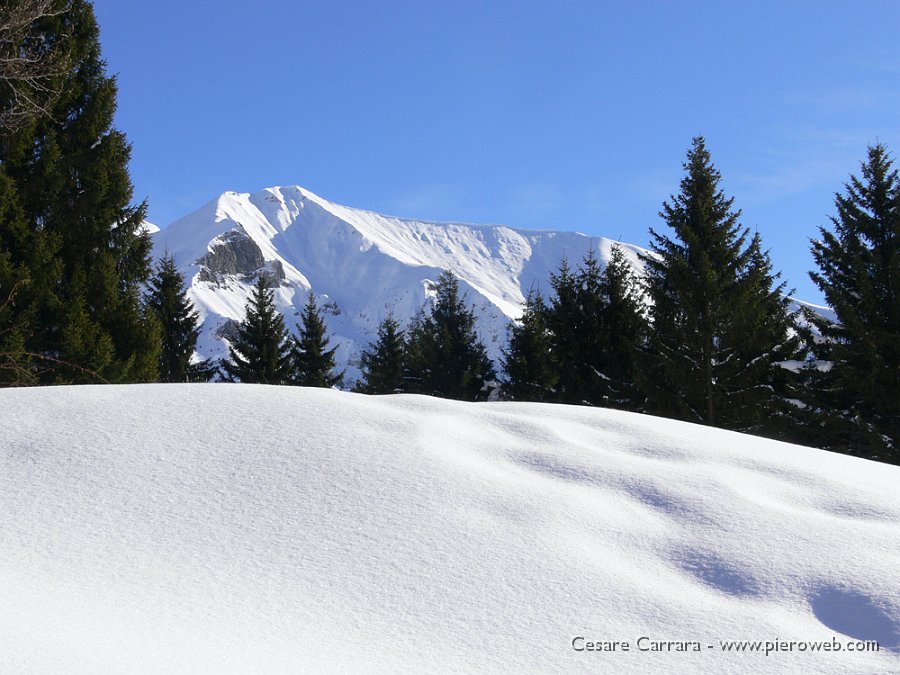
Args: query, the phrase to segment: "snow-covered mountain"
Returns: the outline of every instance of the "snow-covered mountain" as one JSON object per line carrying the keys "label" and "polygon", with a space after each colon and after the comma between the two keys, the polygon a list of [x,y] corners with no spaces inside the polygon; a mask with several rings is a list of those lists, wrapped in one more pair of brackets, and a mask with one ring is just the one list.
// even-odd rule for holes
{"label": "snow-covered mountain", "polygon": [[473,404],[418,396],[368,396],[322,389],[208,384],[49,387],[0,391],[0,673],[66,674],[525,673],[900,673],[900,468],[741,434],[643,415],[586,407],[506,402]]}
{"label": "snow-covered mountain", "polygon": [[[269,274],[279,281],[275,300],[292,329],[311,289],[327,306],[326,318],[334,343],[339,344],[338,360],[351,377],[357,372],[353,364],[361,348],[374,338],[377,325],[389,311],[405,322],[428,301],[431,285],[444,270],[453,270],[478,316],[478,329],[493,359],[499,359],[509,320],[518,316],[525,296],[532,287],[546,291],[550,273],[557,270],[563,256],[577,264],[592,247],[602,262],[608,259],[612,240],[570,232],[525,230],[512,227],[428,222],[388,216],[332,203],[299,186],[269,188],[255,194],[228,192],[153,235],[157,257],[169,249],[190,284],[190,294],[205,323],[197,349],[204,358],[226,355],[225,340],[244,315],[245,303],[260,273]],[[637,246],[622,244],[633,265],[639,266]]]}

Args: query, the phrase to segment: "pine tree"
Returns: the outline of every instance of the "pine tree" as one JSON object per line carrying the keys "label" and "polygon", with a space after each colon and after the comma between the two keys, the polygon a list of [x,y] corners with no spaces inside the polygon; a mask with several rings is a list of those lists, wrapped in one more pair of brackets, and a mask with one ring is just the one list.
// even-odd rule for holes
{"label": "pine tree", "polygon": [[248,300],[245,319],[239,326],[235,342],[229,348],[230,360],[225,360],[222,365],[228,377],[246,383],[287,384],[293,381],[291,345],[282,315],[278,311],[274,302],[274,290],[270,288],[268,277],[260,275],[252,296]]}
{"label": "pine tree", "polygon": [[149,292],[145,301],[155,315],[160,326],[162,337],[162,347],[159,359],[160,381],[167,382],[207,381],[213,376],[213,368],[207,360],[192,365],[191,361],[200,332],[200,318],[187,297],[184,278],[177,268],[172,253],[166,252],[158,263],[154,274],[149,281]]}
{"label": "pine tree", "polygon": [[27,352],[25,344],[29,329],[27,293],[30,280],[28,267],[21,258],[21,252],[27,250],[28,229],[21,210],[18,205],[14,186],[0,168],[0,386],[23,385],[32,384],[36,381],[32,361]]}
{"label": "pine tree", "polygon": [[506,374],[506,379],[503,386],[505,395],[513,400],[526,401],[544,401],[554,398],[557,379],[556,368],[552,358],[550,336],[547,324],[548,309],[540,292],[532,290],[526,298],[521,319],[510,324],[508,346],[503,353],[503,368]]}
{"label": "pine tree", "polygon": [[301,324],[299,334],[294,341],[292,353],[295,376],[295,383],[301,386],[330,388],[339,385],[343,378],[344,373],[334,373],[336,347],[328,348],[329,340],[326,334],[326,327],[317,303],[315,294],[310,292],[305,306],[301,314]]}
{"label": "pine tree", "polygon": [[604,380],[609,376],[605,375],[607,339],[606,328],[604,324],[605,302],[602,279],[602,271],[595,251],[591,249],[584,257],[575,276],[575,299],[577,310],[575,316],[573,352],[570,356],[576,378],[570,391],[577,394],[570,402],[596,405],[603,403]]}
{"label": "pine tree", "polygon": [[576,273],[571,272],[565,259],[561,264],[559,272],[550,278],[556,294],[548,321],[551,328],[551,350],[560,378],[560,400],[564,402],[630,409],[638,409],[639,397],[634,387],[634,362],[644,333],[640,298],[635,277],[621,247],[613,245],[609,264],[602,270],[595,252],[591,250],[584,258]]}
{"label": "pine tree", "polygon": [[900,179],[885,145],[869,146],[867,159],[861,166],[861,177],[851,176],[842,193],[835,196],[837,215],[831,218],[833,229],[820,228],[821,239],[813,242],[812,252],[819,270],[810,274],[834,311],[838,321],[832,323],[819,317],[817,324],[826,341],[812,347],[818,357],[833,362],[831,370],[814,378],[815,393],[821,406],[834,410],[828,425],[832,438],[825,444],[829,447],[875,459],[900,463],[900,303]]}
{"label": "pine tree", "polygon": [[443,272],[435,285],[436,296],[430,314],[421,316],[411,324],[408,334],[408,380],[417,392],[448,398],[463,400],[474,400],[485,397],[488,384],[497,377],[485,347],[475,332],[475,313],[466,306],[464,297],[460,297],[458,279],[450,272]]}
{"label": "pine tree", "polygon": [[643,398],[636,386],[637,372],[637,360],[645,338],[646,328],[640,286],[623,249],[618,244],[613,244],[608,262],[601,279],[601,298],[602,308],[600,315],[601,346],[599,353],[602,359],[598,366],[603,375],[599,383],[600,403],[605,406],[634,411],[642,408]]}
{"label": "pine tree", "polygon": [[719,343],[720,362],[716,376],[718,385],[725,394],[726,405],[721,406],[719,424],[727,428],[797,441],[805,440],[798,426],[803,423],[795,402],[802,397],[799,380],[792,371],[781,366],[783,362],[798,361],[804,358],[803,344],[798,335],[795,317],[791,314],[789,293],[785,282],[778,282],[781,273],[774,272],[768,252],[763,249],[761,238],[757,232],[749,243],[747,264],[741,272],[734,300],[737,309]]}
{"label": "pine tree", "polygon": [[403,358],[404,366],[403,385],[404,391],[415,393],[429,393],[429,383],[432,371],[433,347],[434,342],[431,338],[432,327],[424,308],[420,308],[411,319],[406,330],[406,338]]}
{"label": "pine tree", "polygon": [[159,335],[155,320],[142,307],[140,292],[150,273],[150,241],[142,226],[146,205],[131,205],[133,191],[127,168],[131,149],[123,134],[112,127],[116,103],[115,79],[106,76],[99,44],[98,30],[90,3],[82,0],[55,3],[53,13],[40,19],[42,37],[66,55],[64,69],[47,85],[59,92],[48,113],[3,136],[1,160],[5,174],[12,180],[30,233],[29,251],[53,252],[42,270],[36,265],[29,267],[31,320],[26,348],[56,367],[40,376],[42,382],[145,381],[157,378]]}
{"label": "pine tree", "polygon": [[[685,420],[743,429],[774,401],[772,391],[765,386],[767,378],[777,366],[777,334],[790,323],[783,311],[776,318],[777,327],[768,331],[763,324],[767,312],[778,312],[778,292],[768,287],[772,279],[767,257],[757,243],[747,244],[748,230],[738,223],[740,212],[732,210],[733,198],[727,198],[720,188],[721,175],[713,165],[703,139],[697,137],[688,153],[680,193],[664,203],[660,214],[675,234],[674,240],[651,229],[653,254],[644,257],[650,301],[650,326],[646,361],[641,368],[642,384],[648,398],[648,411]],[[748,326],[751,311],[757,322]]]}
{"label": "pine tree", "polygon": [[554,293],[547,319],[550,336],[550,347],[557,374],[557,400],[566,403],[580,403],[584,401],[584,390],[580,359],[579,331],[582,320],[578,294],[578,279],[571,270],[567,260],[563,258],[557,273],[551,274],[550,283]]}
{"label": "pine tree", "polygon": [[406,367],[405,360],[406,345],[404,332],[391,312],[382,320],[377,329],[377,339],[362,352],[360,362],[363,378],[357,387],[358,391],[369,394],[390,394],[404,391],[406,386],[405,371]]}

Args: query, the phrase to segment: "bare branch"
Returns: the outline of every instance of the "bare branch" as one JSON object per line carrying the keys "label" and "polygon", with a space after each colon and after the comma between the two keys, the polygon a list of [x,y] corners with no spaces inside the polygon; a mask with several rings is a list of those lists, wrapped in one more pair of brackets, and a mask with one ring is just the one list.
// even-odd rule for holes
{"label": "bare branch", "polygon": [[13,131],[26,124],[36,116],[49,117],[51,107],[61,92],[59,77],[67,71],[67,56],[59,49],[59,39],[53,39],[41,30],[40,20],[64,14],[70,9],[70,1],[48,0],[20,0],[0,3],[0,130]]}

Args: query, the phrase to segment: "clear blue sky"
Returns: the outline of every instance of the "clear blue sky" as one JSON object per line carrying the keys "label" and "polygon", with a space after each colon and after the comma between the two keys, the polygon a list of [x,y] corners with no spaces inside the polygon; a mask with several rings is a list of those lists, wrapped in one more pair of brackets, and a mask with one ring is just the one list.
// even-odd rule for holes
{"label": "clear blue sky", "polygon": [[900,2],[681,1],[669,2],[398,0],[381,1],[95,0],[104,55],[119,84],[118,124],[133,144],[132,174],[138,198],[149,199],[151,220],[163,226],[226,190],[256,191],[271,185],[300,184],[336,202],[402,216],[573,230],[647,244],[649,226],[665,229],[657,214],[663,200],[678,189],[684,156],[693,136],[703,134],[746,226],[760,231],[776,265],[803,299],[822,300],[805,273],[813,265],[807,242],[834,211],[833,196],[864,158],[867,144],[879,141],[900,154]]}

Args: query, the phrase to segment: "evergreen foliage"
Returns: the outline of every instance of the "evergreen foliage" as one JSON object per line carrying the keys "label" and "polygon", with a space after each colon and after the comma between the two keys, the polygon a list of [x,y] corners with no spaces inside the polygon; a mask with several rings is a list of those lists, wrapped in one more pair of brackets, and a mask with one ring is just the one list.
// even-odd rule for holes
{"label": "evergreen foliage", "polygon": [[0,244],[21,278],[28,278],[28,290],[17,298],[15,313],[23,328],[22,348],[44,364],[54,364],[37,372],[39,382],[149,381],[157,378],[159,335],[155,319],[143,309],[139,292],[150,275],[150,241],[142,226],[146,205],[130,205],[133,191],[127,168],[131,149],[123,134],[111,126],[116,105],[115,79],[106,76],[92,5],[84,0],[71,0],[40,19],[41,36],[66,56],[66,67],[53,76],[52,88],[59,92],[47,113],[4,133],[0,145],[0,168],[9,181],[3,188],[21,209],[22,220],[12,233],[6,220]]}
{"label": "evergreen foliage", "polygon": [[30,281],[28,260],[22,256],[29,248],[29,233],[22,211],[19,207],[14,185],[0,167],[0,386],[22,385],[33,384],[36,380],[33,363],[27,353],[26,342],[30,317],[26,311],[29,307],[27,294]]}
{"label": "evergreen foliage", "polygon": [[551,274],[550,283],[554,293],[547,319],[550,336],[550,349],[557,376],[557,400],[561,402],[580,403],[585,400],[580,361],[579,328],[582,321],[579,303],[578,278],[571,270],[567,260],[562,259],[558,273]]}
{"label": "evergreen foliage", "polygon": [[558,377],[551,353],[550,333],[547,324],[549,310],[540,292],[531,290],[526,298],[522,316],[518,321],[510,324],[508,346],[503,353],[503,369],[506,375],[503,387],[505,395],[512,400],[533,401],[551,400],[554,396]]}
{"label": "evergreen foliage", "polygon": [[488,384],[497,377],[484,345],[475,331],[475,315],[460,295],[458,280],[451,272],[443,272],[435,285],[436,298],[429,314],[421,314],[413,320],[408,331],[407,378],[411,391],[461,400],[475,400],[486,396]]}
{"label": "evergreen foliage", "polygon": [[326,327],[320,311],[317,305],[316,297],[311,291],[301,314],[301,322],[299,334],[294,340],[292,355],[295,383],[301,386],[329,388],[341,384],[344,372],[334,374],[336,346],[328,349],[329,339],[326,334]]}
{"label": "evergreen foliage", "polygon": [[183,275],[177,270],[173,256],[167,251],[157,264],[155,272],[150,280],[146,303],[156,316],[161,331],[162,343],[159,359],[159,373],[161,382],[177,382],[208,381],[215,373],[208,361],[192,364],[191,361],[200,332],[200,318],[187,296]]}
{"label": "evergreen foliage", "polygon": [[602,271],[594,250],[587,254],[577,272],[572,273],[566,261],[562,261],[559,272],[550,278],[555,295],[548,318],[552,359],[559,374],[558,399],[562,402],[603,406],[634,410],[640,406],[640,396],[634,386],[636,357],[644,334],[641,297],[637,282],[621,247],[613,245],[608,265]]}
{"label": "evergreen foliage", "polygon": [[643,397],[635,386],[638,354],[643,345],[646,329],[640,283],[636,278],[622,248],[613,243],[608,263],[601,278],[599,324],[600,342],[594,367],[603,375],[599,384],[599,403],[604,406],[627,410],[641,409]]}
{"label": "evergreen foliage", "polygon": [[812,252],[819,270],[810,275],[834,310],[838,322],[816,319],[817,326],[826,340],[813,347],[818,358],[830,361],[833,367],[826,373],[815,371],[812,379],[818,406],[830,411],[824,445],[857,455],[900,463],[900,179],[885,145],[869,146],[867,159],[861,166],[861,177],[851,176],[843,192],[835,196],[837,215],[831,218],[832,229],[820,228],[821,239],[813,242]]}
{"label": "evergreen foliage", "polygon": [[651,302],[647,357],[640,370],[649,412],[696,422],[744,430],[753,429],[781,403],[770,383],[779,378],[778,365],[791,350],[786,340],[791,320],[781,299],[782,286],[772,289],[773,276],[767,253],[762,251],[758,237],[747,243],[748,231],[738,223],[740,212],[732,210],[733,198],[727,198],[719,186],[721,179],[702,138],[697,137],[688,153],[680,193],[664,203],[660,214],[674,233],[674,239],[651,230],[653,254],[644,257],[649,295]]}
{"label": "evergreen foliage", "polygon": [[274,290],[270,288],[268,277],[260,274],[253,294],[246,305],[246,316],[239,326],[234,344],[229,347],[229,359],[221,364],[229,379],[249,383],[276,384],[290,384],[293,380],[291,345],[282,315],[278,311],[274,302]]}
{"label": "evergreen foliage", "polygon": [[566,380],[561,380],[560,392],[564,395],[563,400],[568,403],[597,404],[601,402],[606,356],[603,352],[605,339],[604,313],[605,307],[603,294],[602,271],[595,252],[592,248],[586,255],[574,277],[574,308],[569,307],[565,315],[574,323],[567,327],[569,338],[568,351],[558,348],[554,352],[557,359],[568,361]]}
{"label": "evergreen foliage", "polygon": [[718,382],[727,396],[727,405],[722,407],[719,426],[800,442],[805,439],[805,432],[798,426],[805,423],[794,402],[804,398],[797,375],[780,364],[804,359],[804,345],[798,334],[795,318],[790,309],[790,294],[784,281],[779,283],[780,273],[774,272],[768,252],[763,249],[761,238],[757,233],[750,239],[748,261],[741,273],[735,295],[736,303],[731,329],[723,334],[720,349],[723,361],[717,371]]}
{"label": "evergreen foliage", "polygon": [[381,321],[377,329],[377,338],[361,353],[360,364],[363,378],[356,388],[359,392],[370,394],[386,394],[402,392],[406,388],[405,365],[406,342],[404,332],[392,312]]}

